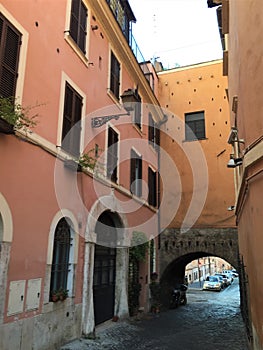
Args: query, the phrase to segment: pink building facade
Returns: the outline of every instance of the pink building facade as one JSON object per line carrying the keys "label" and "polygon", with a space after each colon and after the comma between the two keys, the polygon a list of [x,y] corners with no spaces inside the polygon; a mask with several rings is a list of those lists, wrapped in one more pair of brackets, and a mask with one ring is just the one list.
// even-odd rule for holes
{"label": "pink building facade", "polygon": [[[0,142],[1,181],[0,190],[0,284],[2,292],[0,298],[0,349],[53,349],[68,341],[81,335],[93,333],[96,325],[117,316],[121,318],[128,315],[129,248],[135,233],[139,233],[153,243],[155,260],[157,255],[158,215],[158,127],[164,118],[154,91],[155,72],[139,65],[132,51],[130,34],[131,22],[136,20],[127,1],[85,0],[71,0],[36,2],[7,1],[3,0],[0,5],[1,46],[0,95],[5,98],[12,96],[25,108],[31,107],[29,114],[37,113],[37,125],[33,128],[16,129],[10,134],[0,131]],[[156,268],[149,253],[138,274],[142,288],[140,304],[147,311],[150,275]],[[136,104],[129,110],[122,97],[124,92],[131,94]],[[65,300],[54,301],[53,296],[60,288],[66,295]]]}

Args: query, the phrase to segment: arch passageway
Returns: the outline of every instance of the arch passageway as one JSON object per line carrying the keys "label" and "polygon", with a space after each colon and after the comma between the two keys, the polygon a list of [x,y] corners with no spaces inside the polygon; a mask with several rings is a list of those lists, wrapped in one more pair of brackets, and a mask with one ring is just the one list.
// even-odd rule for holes
{"label": "arch passageway", "polygon": [[208,256],[214,256],[222,258],[238,269],[238,243],[237,230],[233,228],[221,229],[216,229],[192,229],[182,234],[179,229],[167,229],[161,234],[160,239],[159,263],[160,269],[160,282],[162,286],[162,297],[164,304],[169,298],[170,292],[175,284],[184,282],[185,268],[187,264],[196,259]]}

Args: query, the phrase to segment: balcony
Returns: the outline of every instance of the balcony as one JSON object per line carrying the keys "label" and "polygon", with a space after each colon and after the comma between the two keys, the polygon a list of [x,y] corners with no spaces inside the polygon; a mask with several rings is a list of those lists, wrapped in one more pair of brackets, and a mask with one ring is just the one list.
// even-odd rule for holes
{"label": "balcony", "polygon": [[132,29],[131,22],[136,22],[136,19],[129,4],[127,0],[106,0],[109,6],[125,37],[135,57],[152,89],[154,92],[154,82],[153,75],[148,66],[149,62],[147,63],[144,58],[137,44],[135,39],[132,34]]}

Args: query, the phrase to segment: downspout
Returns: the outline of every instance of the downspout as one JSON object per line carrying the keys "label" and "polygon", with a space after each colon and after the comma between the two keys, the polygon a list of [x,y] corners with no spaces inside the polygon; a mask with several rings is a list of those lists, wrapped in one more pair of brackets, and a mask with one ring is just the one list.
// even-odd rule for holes
{"label": "downspout", "polygon": [[[158,161],[157,159],[158,165],[158,189],[157,193],[158,199],[157,197],[158,213],[158,249],[162,248],[161,247],[161,242],[160,238],[161,230],[161,220],[160,205],[161,201],[160,194],[161,196],[160,185],[160,170],[161,166],[160,151],[160,142],[161,136],[159,132],[159,144],[157,149],[157,153]],[[165,124],[168,120],[168,116],[165,114],[164,113],[164,117],[157,125],[157,126],[160,132],[161,131],[160,129],[161,125]]]}

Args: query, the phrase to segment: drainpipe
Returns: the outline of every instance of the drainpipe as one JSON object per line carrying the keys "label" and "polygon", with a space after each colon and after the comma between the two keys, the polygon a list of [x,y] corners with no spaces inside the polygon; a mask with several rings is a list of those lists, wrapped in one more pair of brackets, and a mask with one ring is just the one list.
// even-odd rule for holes
{"label": "drainpipe", "polygon": [[[157,149],[158,165],[158,191],[157,196],[158,196],[157,200],[158,210],[158,249],[162,248],[161,247],[161,241],[160,239],[161,229],[160,216],[161,218],[160,211],[160,170],[161,166],[160,161],[161,163],[160,156],[160,136],[159,137],[159,144]],[[165,113],[164,116],[164,117],[157,125],[157,126],[160,132],[160,126],[167,122],[168,121],[168,117]],[[160,135],[160,133],[158,134]]]}

